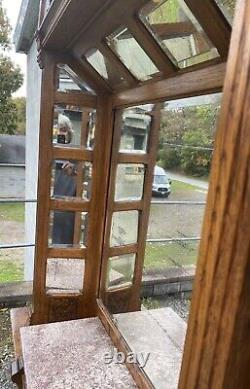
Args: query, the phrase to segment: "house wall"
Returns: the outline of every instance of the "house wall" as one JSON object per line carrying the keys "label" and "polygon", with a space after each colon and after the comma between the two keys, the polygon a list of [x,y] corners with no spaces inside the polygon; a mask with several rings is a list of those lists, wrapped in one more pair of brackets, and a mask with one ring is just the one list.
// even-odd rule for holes
{"label": "house wall", "polygon": [[23,198],[25,194],[25,165],[0,164],[0,198]]}
{"label": "house wall", "polygon": [[[35,41],[34,41],[27,55],[27,95],[26,116],[27,120],[26,129],[26,172],[25,195],[27,199],[37,199],[38,164],[39,140],[40,108],[41,84],[41,70],[38,65],[37,60],[37,46]],[[25,212],[25,237],[27,243],[35,243],[36,211],[36,204],[31,203],[26,205]],[[33,280],[34,255],[34,248],[27,248],[26,250],[24,274],[25,280]]]}

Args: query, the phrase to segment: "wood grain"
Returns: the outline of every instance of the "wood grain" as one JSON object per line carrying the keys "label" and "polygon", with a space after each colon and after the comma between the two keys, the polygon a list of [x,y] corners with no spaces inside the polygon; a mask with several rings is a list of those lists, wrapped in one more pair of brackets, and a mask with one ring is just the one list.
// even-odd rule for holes
{"label": "wood grain", "polygon": [[179,387],[184,389],[189,388],[248,389],[250,384],[250,375],[249,371],[250,361],[250,333],[249,329],[250,317],[249,280],[250,256],[250,226],[249,222],[250,170],[250,125],[249,115],[250,87],[249,83],[250,65],[250,3],[246,0],[239,0],[232,38],[226,75],[221,117],[218,125],[208,199],[203,228],[197,271],[194,288],[192,304]]}
{"label": "wood grain", "polygon": [[143,85],[129,90],[114,94],[113,101],[113,105],[118,108],[123,107],[127,107],[133,105],[145,103],[150,103],[167,100],[171,100],[179,98],[188,97],[221,91],[224,83],[226,64],[222,63],[204,68],[204,69],[192,71],[192,72],[180,74],[174,77],[167,78],[163,80],[157,81],[151,84]]}

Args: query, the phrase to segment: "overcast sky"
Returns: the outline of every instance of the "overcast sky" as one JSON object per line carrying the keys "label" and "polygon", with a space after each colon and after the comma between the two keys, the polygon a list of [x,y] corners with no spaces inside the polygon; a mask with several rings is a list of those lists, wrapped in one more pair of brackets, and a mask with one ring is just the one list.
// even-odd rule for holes
{"label": "overcast sky", "polygon": [[[22,0],[3,0],[3,6],[7,11],[8,16],[12,27],[14,33],[14,31],[19,12]],[[15,50],[13,45],[10,55],[13,61],[20,66],[25,77],[25,81],[23,85],[15,94],[15,96],[26,96],[26,55],[24,54],[19,54],[15,53]]]}

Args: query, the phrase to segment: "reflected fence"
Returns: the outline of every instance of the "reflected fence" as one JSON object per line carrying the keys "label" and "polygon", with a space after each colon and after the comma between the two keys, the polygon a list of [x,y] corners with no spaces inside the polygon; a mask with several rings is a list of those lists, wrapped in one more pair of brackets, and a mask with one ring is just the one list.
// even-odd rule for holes
{"label": "reflected fence", "polygon": [[[177,236],[168,236],[169,232],[164,237],[165,228],[161,221],[159,224],[161,231],[160,237],[156,237],[149,233],[146,243],[146,247],[144,267],[144,276],[149,277],[167,276],[167,275],[171,269],[181,269],[185,272],[192,268],[194,269],[196,264],[200,238],[199,234],[192,236],[187,236],[187,234],[183,232],[182,227],[173,230]],[[153,198],[151,202],[151,207],[160,207],[167,206],[169,209],[175,207],[188,207],[190,211],[186,212],[187,224],[188,223],[192,223],[192,218],[187,215],[195,212],[193,207],[202,207],[202,212],[206,203],[205,201],[184,201],[156,200]],[[0,262],[5,260],[3,253],[10,253],[5,250],[15,250],[35,247],[35,242],[16,242],[12,244],[7,242],[4,244],[0,244]],[[0,199],[0,207],[4,205],[37,203],[37,199],[15,199]],[[10,273],[10,279],[5,279],[4,282],[23,281],[25,279],[16,278],[12,279]],[[164,212],[159,211],[164,214],[166,212],[166,219],[171,213],[166,211],[164,207]],[[199,223],[201,224],[202,221],[201,212],[199,212]],[[154,217],[158,219],[158,210]],[[13,256],[9,256],[10,261]],[[0,280],[0,285],[3,281],[4,280]],[[23,251],[23,255],[25,259],[25,254]],[[171,219],[169,222],[171,227]],[[155,224],[155,220],[151,223]],[[10,237],[12,232],[10,230]]]}

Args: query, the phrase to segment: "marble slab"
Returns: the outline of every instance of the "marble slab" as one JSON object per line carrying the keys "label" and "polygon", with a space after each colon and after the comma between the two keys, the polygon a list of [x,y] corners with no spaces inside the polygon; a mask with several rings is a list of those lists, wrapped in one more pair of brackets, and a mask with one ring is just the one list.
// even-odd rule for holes
{"label": "marble slab", "polygon": [[135,389],[136,386],[125,365],[112,363],[107,365],[105,362],[105,354],[108,352],[112,354],[114,350],[114,346],[98,318],[86,319],[57,323],[27,327],[21,329],[21,335],[24,365],[27,387],[27,389],[92,389],[96,388],[105,389]]}

